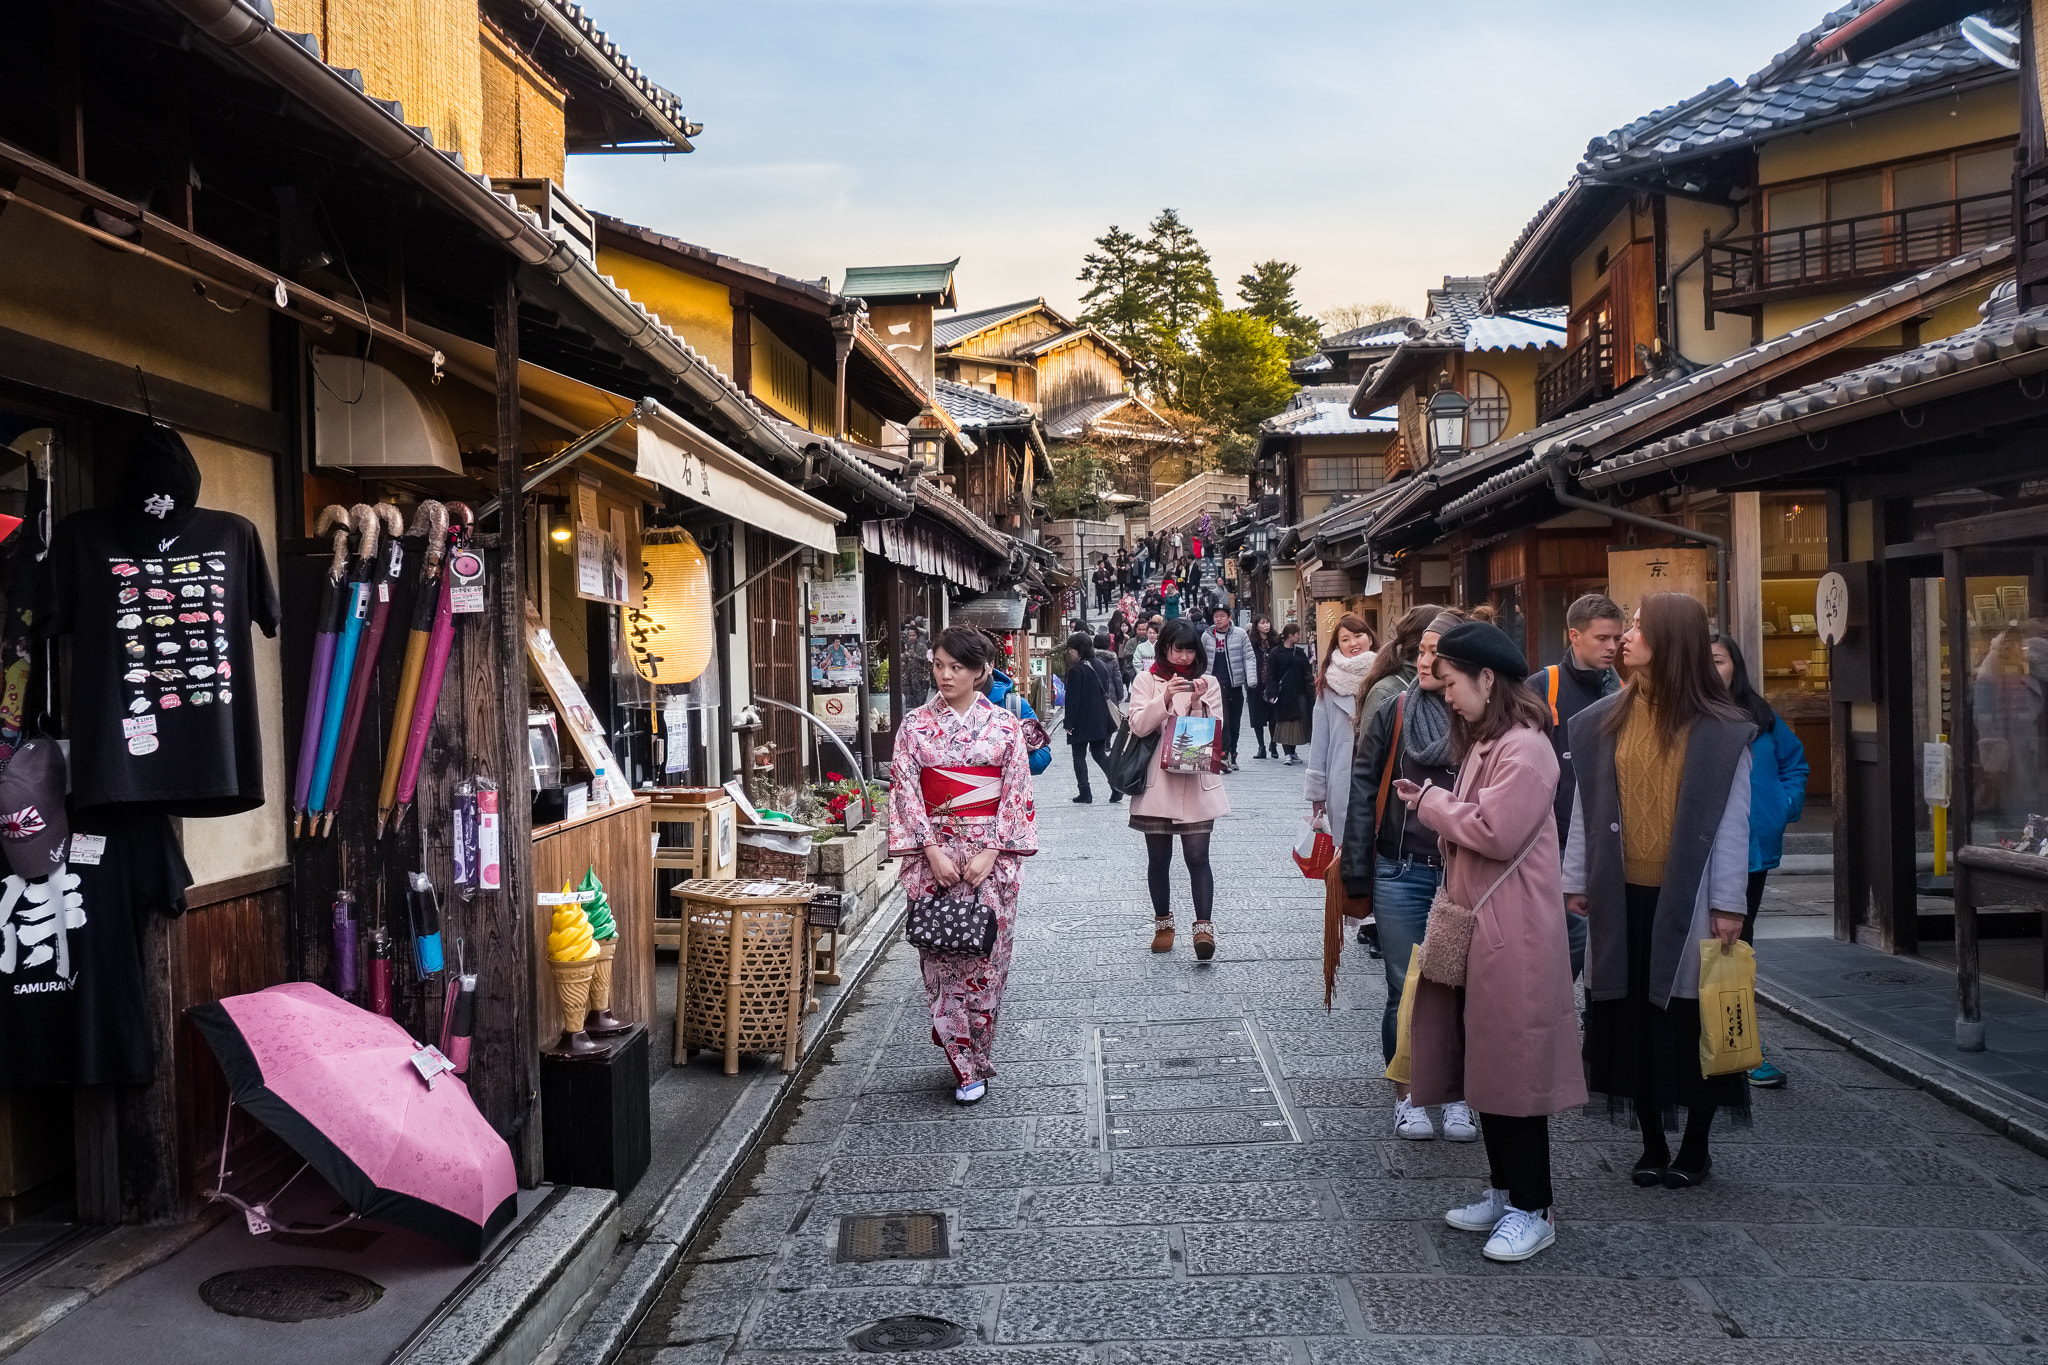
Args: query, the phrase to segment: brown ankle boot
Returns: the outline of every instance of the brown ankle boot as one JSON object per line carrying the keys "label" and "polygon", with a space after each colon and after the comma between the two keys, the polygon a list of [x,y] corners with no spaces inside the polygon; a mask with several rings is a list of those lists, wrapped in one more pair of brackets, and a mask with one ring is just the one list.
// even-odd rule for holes
{"label": "brown ankle boot", "polygon": [[1213,929],[1209,921],[1197,921],[1194,926],[1194,951],[1198,960],[1207,961],[1214,955],[1215,942]]}
{"label": "brown ankle boot", "polygon": [[1150,950],[1154,953],[1166,953],[1172,950],[1175,937],[1174,922],[1170,919],[1155,920],[1155,931]]}

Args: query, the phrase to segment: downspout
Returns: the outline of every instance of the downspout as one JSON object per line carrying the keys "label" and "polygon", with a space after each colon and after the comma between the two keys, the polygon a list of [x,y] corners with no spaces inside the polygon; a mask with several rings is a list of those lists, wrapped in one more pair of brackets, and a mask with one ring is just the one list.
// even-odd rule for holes
{"label": "downspout", "polygon": [[1721,632],[1730,630],[1728,593],[1729,553],[1727,541],[1703,532],[1679,528],[1651,517],[1582,498],[1568,491],[1566,478],[1561,461],[1552,465],[1550,471],[1551,490],[1556,501],[1562,506],[1601,515],[1616,521],[1712,548],[1717,554],[1717,625]]}

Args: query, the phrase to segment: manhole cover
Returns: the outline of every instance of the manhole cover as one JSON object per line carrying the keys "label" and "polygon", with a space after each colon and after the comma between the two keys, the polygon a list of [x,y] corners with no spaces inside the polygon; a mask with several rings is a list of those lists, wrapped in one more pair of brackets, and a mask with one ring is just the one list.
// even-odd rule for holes
{"label": "manhole cover", "polygon": [[1842,979],[1857,984],[1892,986],[1913,986],[1927,983],[1932,978],[1923,974],[1897,969],[1875,969],[1848,973]]}
{"label": "manhole cover", "polygon": [[271,1266],[224,1272],[205,1281],[198,1290],[203,1301],[216,1311],[226,1315],[286,1323],[335,1318],[359,1312],[377,1303],[383,1288],[367,1278],[349,1272],[312,1266]]}
{"label": "manhole cover", "polygon": [[836,1260],[841,1263],[898,1260],[948,1259],[949,1251],[945,1215],[935,1212],[846,1215],[841,1220]]}
{"label": "manhole cover", "polygon": [[856,1330],[847,1339],[855,1350],[872,1353],[899,1352],[948,1348],[961,1344],[967,1337],[966,1327],[939,1318],[917,1315],[906,1315],[884,1319]]}

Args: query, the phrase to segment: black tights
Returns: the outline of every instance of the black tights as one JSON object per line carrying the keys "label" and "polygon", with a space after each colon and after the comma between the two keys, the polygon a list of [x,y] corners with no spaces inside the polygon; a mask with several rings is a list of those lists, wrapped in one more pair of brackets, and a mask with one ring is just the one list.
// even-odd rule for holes
{"label": "black tights", "polygon": [[[1210,833],[1181,834],[1183,858],[1189,873],[1195,922],[1210,921],[1213,904],[1214,880],[1209,860]],[[1172,916],[1169,879],[1174,837],[1171,833],[1147,833],[1145,837],[1148,855],[1147,877],[1149,890],[1156,917],[1166,920]]]}
{"label": "black tights", "polygon": [[1713,1105],[1698,1105],[1687,1108],[1687,1119],[1679,1151],[1675,1158],[1670,1156],[1667,1138],[1653,1116],[1643,1126],[1644,1151],[1641,1164],[1654,1167],[1672,1165],[1695,1174],[1706,1167],[1709,1155],[1708,1146],[1709,1131],[1718,1106]]}

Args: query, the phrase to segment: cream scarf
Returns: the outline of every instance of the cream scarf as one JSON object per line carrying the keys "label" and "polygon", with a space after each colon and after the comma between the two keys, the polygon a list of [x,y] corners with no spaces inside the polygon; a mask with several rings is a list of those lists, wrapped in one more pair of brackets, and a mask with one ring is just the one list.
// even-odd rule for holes
{"label": "cream scarf", "polygon": [[1355,703],[1359,695],[1361,685],[1374,660],[1374,653],[1368,650],[1351,657],[1335,651],[1324,663],[1323,687],[1339,696],[1352,699]]}

